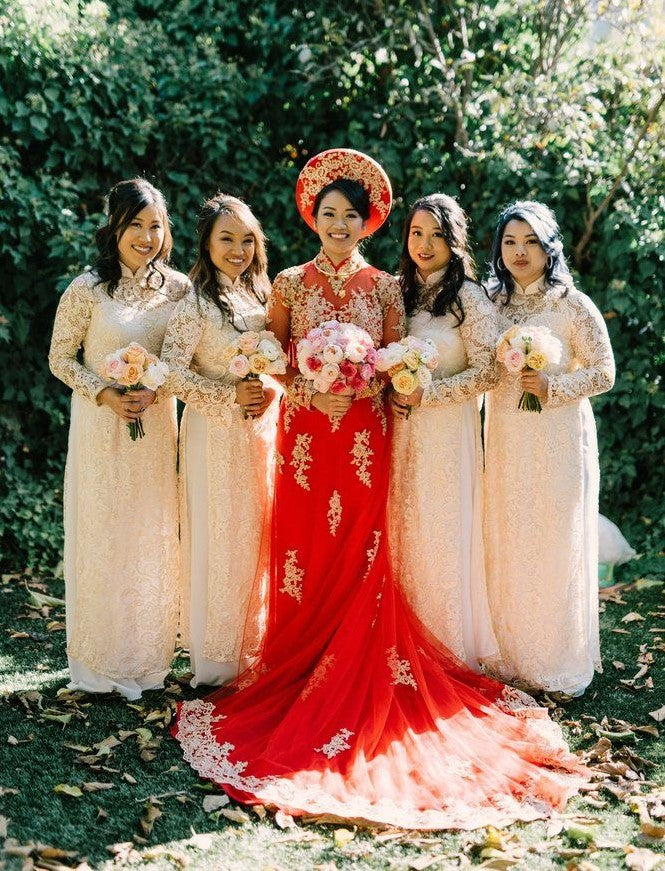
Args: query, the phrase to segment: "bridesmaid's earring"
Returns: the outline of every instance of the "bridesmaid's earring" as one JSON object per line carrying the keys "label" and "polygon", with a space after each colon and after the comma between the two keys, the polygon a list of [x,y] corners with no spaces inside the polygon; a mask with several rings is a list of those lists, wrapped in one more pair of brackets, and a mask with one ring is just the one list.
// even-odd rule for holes
{"label": "bridesmaid's earring", "polygon": [[497,259],[497,267],[502,271],[507,271],[506,268],[505,264],[503,261],[501,256],[500,255]]}
{"label": "bridesmaid's earring", "polygon": [[546,262],[548,271],[549,270],[551,270],[554,262],[552,255],[548,254]]}

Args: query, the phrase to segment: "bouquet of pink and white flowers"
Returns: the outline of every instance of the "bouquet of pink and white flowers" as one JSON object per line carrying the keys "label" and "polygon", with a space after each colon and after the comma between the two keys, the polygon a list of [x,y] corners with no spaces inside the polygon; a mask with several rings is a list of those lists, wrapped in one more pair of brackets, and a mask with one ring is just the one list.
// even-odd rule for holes
{"label": "bouquet of pink and white flowers", "polygon": [[392,385],[396,392],[405,395],[410,395],[419,387],[425,388],[432,382],[432,372],[438,365],[439,359],[436,347],[431,340],[418,338],[414,336],[407,336],[399,341],[390,343],[387,347],[379,349],[376,367],[378,371],[385,371],[390,375]]}
{"label": "bouquet of pink and white flowers", "polygon": [[[525,370],[540,371],[548,365],[560,363],[562,348],[561,343],[546,326],[515,325],[504,332],[497,343],[497,360],[503,364],[509,373],[517,375]],[[524,391],[519,399],[518,408],[523,410],[541,412],[543,408],[539,398],[531,393]]]}
{"label": "bouquet of pink and white flowers", "polygon": [[241,379],[257,378],[263,374],[272,375],[285,373],[287,358],[279,341],[272,331],[248,331],[241,333],[236,342],[228,346],[224,353],[225,363],[229,373]]}
{"label": "bouquet of pink and white flowers", "polygon": [[[138,343],[132,342],[127,346],[112,353],[105,358],[101,374],[103,378],[113,381],[115,387],[120,388],[125,393],[143,388],[147,388],[154,391],[165,382],[170,368],[155,355],[150,353]],[[145,435],[141,417],[128,423],[129,434],[133,441]]]}
{"label": "bouquet of pink and white flowers", "polygon": [[297,349],[298,368],[305,378],[312,381],[313,388],[319,393],[350,394],[359,392],[366,388],[374,374],[377,354],[370,336],[366,331],[351,323],[342,323],[332,320],[324,323],[308,332],[306,337],[298,342]]}

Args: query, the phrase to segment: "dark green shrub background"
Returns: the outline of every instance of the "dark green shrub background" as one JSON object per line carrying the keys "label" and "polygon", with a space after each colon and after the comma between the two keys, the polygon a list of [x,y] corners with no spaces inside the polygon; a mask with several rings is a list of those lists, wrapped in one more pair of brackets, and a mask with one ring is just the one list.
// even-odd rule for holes
{"label": "dark green shrub background", "polygon": [[[316,241],[297,216],[292,193],[297,173],[309,155],[336,144],[367,150],[384,164],[393,182],[397,202],[391,221],[367,247],[370,260],[391,271],[398,261],[400,225],[407,203],[422,193],[441,190],[457,195],[472,219],[478,262],[484,265],[497,209],[513,198],[538,197],[555,207],[570,254],[583,233],[587,208],[601,204],[663,85],[656,50],[634,48],[645,26],[638,3],[633,21],[616,18],[623,34],[611,44],[591,45],[585,20],[566,17],[565,10],[591,4],[531,3],[430,3],[429,14],[417,4],[376,0],[322,7],[262,0],[251,5],[233,0],[135,0],[34,3],[0,0],[0,328],[2,479],[0,518],[3,567],[55,566],[61,551],[61,483],[67,437],[69,392],[47,372],[46,357],[55,305],[67,282],[91,262],[93,232],[102,221],[103,193],[117,180],[141,172],[165,191],[173,214],[176,267],[186,272],[191,259],[195,210],[204,198],[219,188],[246,198],[262,221],[270,239],[271,273],[312,256]],[[665,437],[662,388],[664,315],[663,310],[664,200],[657,187],[665,156],[662,121],[653,119],[608,209],[597,219],[589,245],[576,264],[579,282],[606,315],[619,366],[615,391],[594,401],[602,453],[602,507],[641,549],[662,544]]]}

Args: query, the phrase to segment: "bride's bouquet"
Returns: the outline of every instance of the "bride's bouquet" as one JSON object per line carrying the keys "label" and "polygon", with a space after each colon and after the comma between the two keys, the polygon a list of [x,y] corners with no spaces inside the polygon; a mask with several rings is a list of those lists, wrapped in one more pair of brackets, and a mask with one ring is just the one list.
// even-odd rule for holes
{"label": "bride's bouquet", "polygon": [[272,331],[246,331],[240,334],[237,340],[226,348],[224,354],[226,366],[229,373],[242,380],[257,378],[261,375],[285,374],[287,358],[279,341]]}
{"label": "bride's bouquet", "polygon": [[413,336],[407,336],[399,341],[390,343],[387,347],[379,349],[376,367],[378,371],[387,372],[391,378],[392,386],[396,392],[405,395],[410,395],[419,387],[425,388],[432,382],[432,372],[438,365],[439,359],[436,347],[431,340],[418,338]]}
{"label": "bride's bouquet", "polygon": [[[103,378],[113,381],[115,386],[125,393],[146,388],[154,391],[165,382],[170,368],[155,355],[150,353],[138,343],[132,342],[127,346],[116,351],[106,357],[103,364],[101,374]],[[140,417],[127,424],[130,436],[133,441],[145,435],[142,421]]]}
{"label": "bride's bouquet", "polygon": [[366,331],[353,324],[331,320],[324,323],[308,332],[306,337],[298,342],[296,351],[299,370],[305,378],[311,381],[313,387],[317,392],[349,395],[360,391],[367,387],[375,372],[377,354],[370,336]]}
{"label": "bride's bouquet", "polygon": [[[562,348],[561,343],[546,326],[515,325],[503,333],[497,344],[497,360],[503,364],[509,373],[516,375],[526,370],[540,371],[550,364],[560,363]],[[542,405],[538,397],[524,390],[517,405],[519,409],[538,412],[542,412]]]}

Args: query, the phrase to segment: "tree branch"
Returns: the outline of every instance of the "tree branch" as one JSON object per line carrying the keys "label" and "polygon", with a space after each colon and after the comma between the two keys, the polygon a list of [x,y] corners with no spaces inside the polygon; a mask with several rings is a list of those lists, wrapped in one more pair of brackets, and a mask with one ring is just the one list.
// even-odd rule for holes
{"label": "tree branch", "polygon": [[665,89],[663,89],[649,111],[647,118],[638,132],[617,176],[614,180],[610,189],[599,206],[595,209],[589,204],[586,215],[584,232],[573,250],[573,261],[576,267],[580,267],[584,253],[592,236],[597,220],[606,210],[613,199],[620,185],[627,173],[631,162],[648,131],[649,126],[653,123],[665,101]]}

